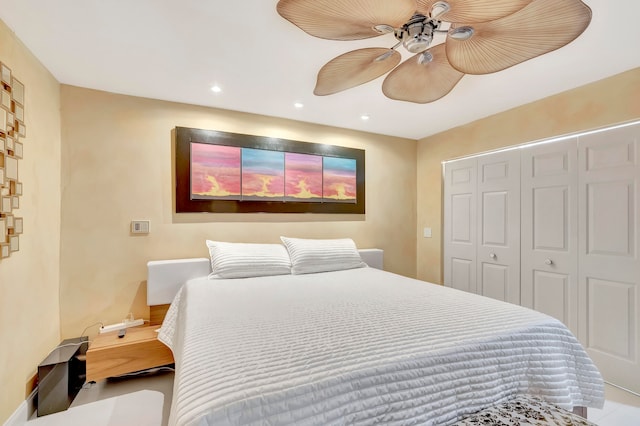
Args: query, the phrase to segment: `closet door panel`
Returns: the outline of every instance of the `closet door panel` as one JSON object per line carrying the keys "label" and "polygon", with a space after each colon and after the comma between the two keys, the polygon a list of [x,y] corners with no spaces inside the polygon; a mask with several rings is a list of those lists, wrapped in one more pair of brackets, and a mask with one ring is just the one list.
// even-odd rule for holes
{"label": "closet door panel", "polygon": [[574,334],[578,334],[578,216],[577,209],[578,197],[577,174],[577,138],[564,141],[534,146],[524,149],[521,154],[522,164],[521,201],[522,205],[521,254],[521,262],[522,274],[521,279],[522,305],[550,315],[560,320],[571,329]]}
{"label": "closet door panel", "polygon": [[482,229],[483,245],[489,245],[501,247],[505,247],[509,244],[507,240],[508,234],[507,226],[509,222],[507,217],[509,212],[508,211],[509,193],[506,191],[497,191],[495,192],[484,192],[482,195],[482,216],[484,219],[482,222]]}
{"label": "closet door panel", "polygon": [[[587,219],[587,253],[593,255],[607,255],[634,258],[634,219],[633,215],[635,202],[634,197],[634,180],[623,179],[615,181],[586,183]],[[609,224],[616,224],[610,227]]]}
{"label": "closet door panel", "polygon": [[640,226],[640,212],[638,202],[640,195],[640,124],[581,136],[579,142],[580,168],[579,172],[580,204],[579,220],[581,237],[580,244],[579,301],[581,309],[579,321],[579,338],[607,380],[618,385],[640,393],[640,260],[638,256],[638,230]]}
{"label": "closet door panel", "polygon": [[452,226],[451,233],[451,241],[456,243],[465,244],[471,244],[473,241],[472,232],[475,227],[473,226],[472,219],[476,216],[471,212],[474,205],[473,193],[464,193],[462,194],[455,194],[451,196],[451,222]]}
{"label": "closet door panel", "polygon": [[569,314],[575,310],[576,302],[572,303],[569,297],[570,289],[570,277],[568,274],[554,273],[538,270],[533,270],[533,284],[532,294],[533,302],[533,306],[538,311],[545,313],[554,317],[566,324],[570,323],[570,319]]}
{"label": "closet door panel", "polygon": [[485,296],[504,301],[508,299],[509,293],[508,283],[509,275],[509,266],[499,264],[483,262],[482,264],[481,281],[483,283],[482,294]]}
{"label": "closet door panel", "polygon": [[[617,357],[630,360],[636,356],[633,344],[636,325],[633,320],[637,315],[634,304],[628,302],[635,299],[636,286],[632,283],[617,282],[609,280],[595,279],[588,279],[587,288],[589,320],[588,329],[589,333],[588,340],[592,349]],[[615,323],[615,327],[609,326]]]}
{"label": "closet door panel", "polygon": [[477,276],[477,292],[486,296],[520,305],[520,153],[514,150],[479,157],[477,165],[478,179],[477,185],[478,213]]}
{"label": "closet door panel", "polygon": [[[533,248],[536,250],[544,250],[552,252],[568,252],[569,234],[569,230],[567,226],[570,220],[578,220],[569,217],[569,204],[570,190],[569,185],[562,185],[558,186],[551,186],[532,188],[533,208]],[[575,210],[570,213],[576,213]],[[575,187],[573,191],[575,194]]]}
{"label": "closet door panel", "polygon": [[460,259],[455,257],[450,259],[450,273],[449,286],[461,290],[469,292],[475,292],[475,275],[474,262],[467,259]]}
{"label": "closet door panel", "polygon": [[447,163],[445,167],[444,210],[444,284],[455,289],[476,293],[476,193],[476,159],[469,159]]}

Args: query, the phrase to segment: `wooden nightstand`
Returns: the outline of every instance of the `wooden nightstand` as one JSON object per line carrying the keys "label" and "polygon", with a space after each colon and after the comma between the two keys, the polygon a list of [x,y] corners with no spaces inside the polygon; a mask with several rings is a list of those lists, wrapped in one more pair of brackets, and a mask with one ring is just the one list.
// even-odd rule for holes
{"label": "wooden nightstand", "polygon": [[119,339],[117,331],[101,334],[94,338],[86,354],[86,382],[101,380],[107,378],[150,368],[175,363],[170,349],[157,339],[157,330],[160,326],[145,326],[128,328],[124,337]]}

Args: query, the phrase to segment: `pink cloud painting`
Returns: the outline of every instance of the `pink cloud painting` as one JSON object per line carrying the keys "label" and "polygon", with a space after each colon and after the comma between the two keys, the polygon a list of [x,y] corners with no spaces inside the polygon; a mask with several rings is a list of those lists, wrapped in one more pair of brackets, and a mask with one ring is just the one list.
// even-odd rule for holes
{"label": "pink cloud painting", "polygon": [[323,197],[334,202],[356,203],[357,199],[356,186],[357,186],[356,169],[356,160],[352,159],[332,157],[324,157],[323,178]]}
{"label": "pink cloud painting", "polygon": [[201,143],[193,142],[191,146],[191,199],[210,199],[223,200],[308,202],[357,203],[357,195],[356,160],[354,159],[288,152]]}
{"label": "pink cloud painting", "polygon": [[242,200],[271,201],[277,199],[283,200],[284,195],[284,153],[279,151],[272,151],[256,149],[242,148]]}
{"label": "pink cloud painting", "polygon": [[216,199],[239,200],[241,196],[241,148],[237,147],[197,143],[191,143],[191,197],[197,199]]}
{"label": "pink cloud painting", "polygon": [[290,201],[297,201],[322,202],[322,169],[323,165],[322,156],[305,154],[291,153],[285,153],[285,200]]}

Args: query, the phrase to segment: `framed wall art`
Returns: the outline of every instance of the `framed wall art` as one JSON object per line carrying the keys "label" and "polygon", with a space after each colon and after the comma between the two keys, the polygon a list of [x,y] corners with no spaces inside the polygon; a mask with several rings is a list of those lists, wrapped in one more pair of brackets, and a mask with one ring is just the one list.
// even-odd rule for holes
{"label": "framed wall art", "polygon": [[263,212],[268,213],[328,213],[365,214],[365,150],[265,137],[180,127],[175,128],[176,145],[175,156],[176,178],[176,212],[247,213]]}

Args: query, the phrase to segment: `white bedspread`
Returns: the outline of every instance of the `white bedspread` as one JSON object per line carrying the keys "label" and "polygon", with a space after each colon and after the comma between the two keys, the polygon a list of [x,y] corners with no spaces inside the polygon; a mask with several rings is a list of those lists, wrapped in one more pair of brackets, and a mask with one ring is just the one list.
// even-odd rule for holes
{"label": "white bedspread", "polygon": [[604,402],[603,379],[579,343],[561,322],[531,310],[370,268],[315,274],[227,280],[194,279],[181,288],[167,315],[158,337],[174,351],[176,370],[170,425],[373,425],[445,425],[516,394],[532,393],[564,408],[583,406],[601,408]]}

